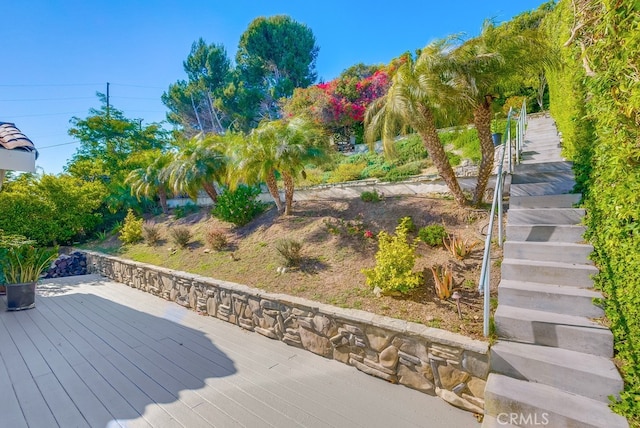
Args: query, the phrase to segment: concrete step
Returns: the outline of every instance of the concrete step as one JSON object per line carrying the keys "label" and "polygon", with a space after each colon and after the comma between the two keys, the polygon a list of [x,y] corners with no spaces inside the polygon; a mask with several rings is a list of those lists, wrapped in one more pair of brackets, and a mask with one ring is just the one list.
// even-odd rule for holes
{"label": "concrete step", "polygon": [[571,208],[580,202],[582,195],[578,193],[573,194],[546,195],[538,196],[511,196],[509,200],[509,209],[518,208]]}
{"label": "concrete step", "polygon": [[523,428],[538,428],[542,426],[557,428],[628,428],[628,423],[625,418],[612,412],[606,404],[596,400],[562,391],[551,386],[511,378],[493,373],[489,375],[485,391],[485,413],[498,418],[498,422],[506,421]]}
{"label": "concrete step", "polygon": [[580,243],[584,241],[582,237],[586,230],[586,226],[570,225],[511,225],[507,224],[506,231],[506,238],[511,241],[546,242],[557,242]]}
{"label": "concrete step", "polygon": [[566,286],[502,279],[498,287],[499,304],[517,307],[591,318],[599,318],[605,316],[602,308],[594,303],[592,299],[603,299],[602,294],[593,290]]}
{"label": "concrete step", "polygon": [[503,304],[499,304],[494,316],[495,326],[499,338],[518,342],[549,346],[611,358],[613,354],[613,336],[609,329],[584,317],[547,312],[536,310],[514,307]]}
{"label": "concrete step", "polygon": [[593,265],[593,261],[589,260],[589,256],[593,251],[593,246],[589,244],[583,244],[559,242],[539,242],[517,241],[504,241],[503,254],[505,258],[520,259],[539,261],[552,261],[564,263],[579,264],[588,264]]}
{"label": "concrete step", "polygon": [[537,172],[522,173],[516,171],[513,175],[512,184],[539,183],[572,180],[574,179],[574,173],[570,169],[565,171]]}
{"label": "concrete step", "polygon": [[608,404],[610,395],[618,396],[624,385],[618,370],[610,359],[558,348],[511,342],[500,341],[491,346],[491,371],[517,379],[549,385],[564,391],[580,395],[603,402]]}
{"label": "concrete step", "polygon": [[564,181],[545,183],[535,183],[513,184],[510,187],[511,196],[536,196],[570,193],[573,189],[575,185],[575,180]]}
{"label": "concrete step", "polygon": [[541,164],[540,163],[532,164],[521,164],[515,167],[515,173],[537,173],[559,171],[572,171],[573,163],[569,161],[559,161],[555,162],[549,162]]}
{"label": "concrete step", "polygon": [[550,225],[576,225],[580,224],[585,214],[585,210],[581,208],[511,208],[507,213],[509,225],[549,224]]}
{"label": "concrete step", "polygon": [[569,286],[583,288],[593,288],[594,281],[591,277],[599,272],[595,266],[583,264],[574,264],[557,262],[514,259],[504,258],[501,265],[501,278],[508,280],[527,280],[545,284]]}

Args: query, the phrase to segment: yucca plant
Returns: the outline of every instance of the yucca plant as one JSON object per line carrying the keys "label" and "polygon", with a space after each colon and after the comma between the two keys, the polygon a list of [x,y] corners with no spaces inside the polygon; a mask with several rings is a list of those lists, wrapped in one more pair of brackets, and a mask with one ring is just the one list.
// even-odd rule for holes
{"label": "yucca plant", "polygon": [[445,247],[451,254],[453,256],[459,260],[463,260],[468,257],[471,252],[476,245],[478,245],[478,241],[472,242],[470,243],[469,241],[455,235],[450,235],[447,237],[443,238],[443,243]]}
{"label": "yucca plant", "polygon": [[432,272],[434,280],[434,286],[436,293],[437,297],[442,300],[449,298],[451,294],[453,287],[453,270],[448,267],[444,267],[440,265],[437,265],[430,268]]}
{"label": "yucca plant", "polygon": [[36,282],[44,271],[49,267],[51,263],[57,256],[58,252],[57,248],[35,248],[30,241],[29,243],[7,247],[4,256],[0,261],[0,268],[3,273],[6,284],[18,284]]}

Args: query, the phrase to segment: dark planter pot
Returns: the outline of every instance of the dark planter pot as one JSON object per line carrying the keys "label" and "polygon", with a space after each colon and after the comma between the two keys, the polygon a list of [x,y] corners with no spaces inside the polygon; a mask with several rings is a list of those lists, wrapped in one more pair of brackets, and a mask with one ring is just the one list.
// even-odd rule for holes
{"label": "dark planter pot", "polygon": [[6,290],[6,296],[7,310],[11,311],[16,310],[30,309],[35,307],[35,297],[36,281],[31,283],[13,284],[5,284]]}
{"label": "dark planter pot", "polygon": [[494,146],[498,146],[501,144],[502,140],[502,133],[493,133],[492,136]]}

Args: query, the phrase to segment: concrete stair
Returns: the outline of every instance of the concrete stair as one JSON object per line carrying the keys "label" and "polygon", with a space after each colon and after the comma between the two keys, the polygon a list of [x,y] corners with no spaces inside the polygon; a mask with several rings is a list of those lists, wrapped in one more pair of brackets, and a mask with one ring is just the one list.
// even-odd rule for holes
{"label": "concrete stair", "polygon": [[508,306],[550,312],[560,312],[567,315],[572,315],[590,318],[599,318],[605,316],[602,308],[594,304],[594,299],[603,299],[602,293],[589,289],[583,289],[578,287],[539,283],[515,280],[508,280],[502,279],[499,286],[499,303]]}
{"label": "concrete stair", "polygon": [[593,246],[589,244],[581,244],[562,242],[546,242],[524,241],[506,241],[503,248],[510,258],[517,259],[544,261],[553,261],[562,263],[581,264],[593,264],[593,262],[588,258],[593,251]]}
{"label": "concrete stair", "polygon": [[485,391],[485,412],[500,421],[507,420],[507,415],[513,426],[528,428],[537,428],[544,426],[559,428],[627,428],[628,424],[625,418],[613,413],[606,404],[601,401],[564,391],[548,385],[517,379],[492,372],[488,380]]}
{"label": "concrete stair", "polygon": [[519,259],[504,258],[502,262],[502,279],[519,280],[527,280],[540,283],[570,286],[582,288],[592,288],[594,283],[591,276],[598,273],[598,269],[592,265],[584,264],[575,264],[547,261],[539,261]]}
{"label": "concrete stair", "polygon": [[593,276],[599,272],[588,258],[594,248],[582,240],[586,227],[581,225],[585,210],[574,206],[581,200],[581,194],[571,194],[575,184],[571,162],[562,160],[555,126],[550,118],[539,118],[529,122],[521,164],[517,166],[511,180],[506,230],[501,269],[502,278],[498,288],[498,306],[493,317],[498,340],[491,348],[490,371],[485,391],[485,416],[482,427],[589,427],[608,428],[629,427],[626,419],[613,413],[608,406],[608,396],[617,396],[623,387],[623,382],[613,362],[613,336],[609,329],[595,320],[604,316],[604,310],[595,303],[604,296],[593,288]]}
{"label": "concrete stair", "polygon": [[494,316],[494,320],[497,332],[499,338],[524,343],[556,347],[609,358],[613,356],[613,336],[608,328],[585,317],[516,307],[499,304]]}
{"label": "concrete stair", "polygon": [[549,385],[564,391],[580,395],[603,402],[608,403],[610,395],[616,396],[623,387],[622,381],[614,364],[610,359],[581,353],[564,349],[511,342],[498,342],[492,346],[491,351],[492,369],[497,373],[517,379]]}

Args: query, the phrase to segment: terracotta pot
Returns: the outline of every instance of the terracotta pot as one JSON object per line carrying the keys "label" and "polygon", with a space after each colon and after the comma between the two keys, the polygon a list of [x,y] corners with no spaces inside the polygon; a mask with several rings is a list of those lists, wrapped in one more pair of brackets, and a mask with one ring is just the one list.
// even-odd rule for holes
{"label": "terracotta pot", "polygon": [[35,306],[35,296],[36,282],[30,282],[32,283],[12,284],[5,284],[6,290],[6,296],[7,310],[20,310],[34,308]]}

